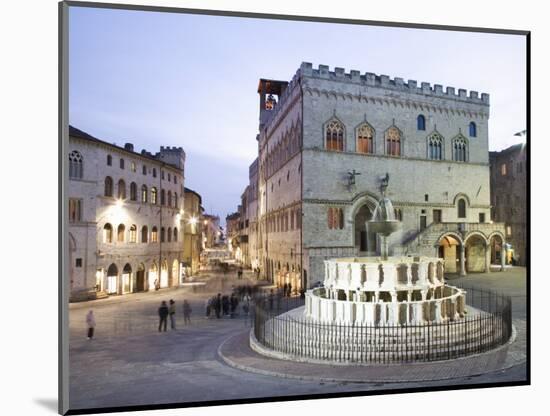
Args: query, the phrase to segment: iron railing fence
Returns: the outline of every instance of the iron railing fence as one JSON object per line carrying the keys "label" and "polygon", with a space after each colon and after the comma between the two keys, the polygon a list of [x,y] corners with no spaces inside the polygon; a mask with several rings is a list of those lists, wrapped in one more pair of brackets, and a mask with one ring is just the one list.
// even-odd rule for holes
{"label": "iron railing fence", "polygon": [[505,344],[510,338],[512,330],[511,298],[491,291],[473,288],[462,287],[466,292],[466,299],[469,313],[463,318],[436,323],[393,325],[355,325],[315,322],[300,315],[284,313],[290,310],[304,305],[304,299],[297,297],[286,298],[276,294],[256,297],[251,318],[256,341],[267,348],[292,357],[325,361],[359,363],[396,363],[447,360],[485,352]]}

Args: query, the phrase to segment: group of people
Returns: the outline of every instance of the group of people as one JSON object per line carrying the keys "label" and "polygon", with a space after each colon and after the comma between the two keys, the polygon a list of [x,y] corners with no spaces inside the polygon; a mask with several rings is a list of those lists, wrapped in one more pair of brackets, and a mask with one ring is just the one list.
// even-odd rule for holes
{"label": "group of people", "polygon": [[[176,307],[174,299],[170,299],[168,306],[166,301],[162,301],[161,305],[158,310],[159,319],[159,323],[158,332],[167,331],[167,322],[168,316],[170,317],[171,329],[174,330],[176,329]],[[191,324],[191,314],[192,310],[191,306],[187,300],[184,300],[182,310],[183,308],[184,325]]]}
{"label": "group of people", "polygon": [[[229,316],[234,319],[238,314],[238,307],[240,303],[239,297],[234,291],[230,296],[219,293],[216,295],[206,300],[206,317],[211,318],[215,317],[218,319],[224,316]],[[242,308],[244,313],[248,315],[249,308],[250,296],[246,295],[240,298],[243,302]]]}
{"label": "group of people", "polygon": [[283,286],[283,296],[286,297],[290,297],[292,293],[292,286],[290,282],[288,283],[284,283]]}

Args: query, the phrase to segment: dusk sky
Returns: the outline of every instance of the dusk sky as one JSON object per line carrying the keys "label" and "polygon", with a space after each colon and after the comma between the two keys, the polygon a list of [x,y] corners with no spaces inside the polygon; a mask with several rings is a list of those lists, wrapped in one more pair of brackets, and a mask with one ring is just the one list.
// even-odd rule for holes
{"label": "dusk sky", "polygon": [[490,93],[489,150],[500,150],[520,141],[514,134],[526,128],[525,37],[521,36],[299,22],[70,7],[69,94],[70,124],[103,140],[120,145],[131,141],[138,152],[142,149],[157,153],[160,146],[182,146],[187,154],[185,186],[201,193],[206,212],[219,215],[223,224],[227,214],[235,211],[248,181],[248,168],[257,155],[259,103],[257,88],[259,78],[290,80],[302,61],[311,62],[315,68],[320,64],[356,70],[410,79],[466,89]]}

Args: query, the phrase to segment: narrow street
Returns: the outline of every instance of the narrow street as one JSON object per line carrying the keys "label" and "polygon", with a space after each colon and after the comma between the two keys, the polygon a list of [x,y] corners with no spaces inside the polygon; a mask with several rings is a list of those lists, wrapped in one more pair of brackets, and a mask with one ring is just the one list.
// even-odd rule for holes
{"label": "narrow street", "polygon": [[[237,281],[236,276],[217,274],[200,277],[205,281],[205,285],[163,290],[70,305],[70,402],[73,409],[106,406],[123,406],[252,398],[292,395],[315,394],[457,384],[521,380],[525,378],[525,365],[519,365],[506,370],[473,378],[463,378],[444,382],[406,383],[333,383],[295,380],[249,373],[232,368],[223,363],[217,353],[219,346],[231,336],[250,329],[250,324],[242,315],[237,318],[208,319],[205,315],[205,300],[219,292],[230,295],[232,287],[251,281],[245,279]],[[450,281],[478,287],[488,287],[514,297],[514,318],[525,319],[525,269],[515,268],[501,273],[486,275],[474,275]],[[177,307],[177,329],[159,333],[157,310],[162,300],[175,299]],[[86,340],[85,316],[89,309],[94,309],[97,324],[94,340]],[[183,326],[182,302],[185,298],[190,302],[193,310],[191,326]]]}

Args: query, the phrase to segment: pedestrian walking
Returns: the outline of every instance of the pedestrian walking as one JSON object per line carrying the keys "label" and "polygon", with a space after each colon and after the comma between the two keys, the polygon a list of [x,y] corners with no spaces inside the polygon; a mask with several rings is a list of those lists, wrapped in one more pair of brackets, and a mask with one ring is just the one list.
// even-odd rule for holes
{"label": "pedestrian walking", "polygon": [[207,299],[205,304],[206,308],[206,317],[209,318],[211,317],[214,301],[215,298],[210,298],[208,299]]}
{"label": "pedestrian walking", "polygon": [[283,297],[286,297],[287,295],[287,291],[288,287],[287,283],[284,283],[283,286]]}
{"label": "pedestrian walking", "polygon": [[272,310],[273,308],[274,292],[272,288],[270,291],[270,293],[268,299],[269,305],[269,309]]}
{"label": "pedestrian walking", "polygon": [[184,325],[189,324],[191,324],[191,315],[192,309],[188,301],[184,299],[183,304],[183,309],[184,321]]}
{"label": "pedestrian walking", "polygon": [[216,298],[214,305],[216,316],[219,319],[221,317],[221,313],[222,302],[221,295],[219,292]]}
{"label": "pedestrian walking", "polygon": [[247,294],[246,293],[243,297],[242,302],[243,300],[243,304],[242,306],[244,314],[248,316],[249,312],[250,302],[250,296]]}
{"label": "pedestrian walking", "polygon": [[242,279],[243,271],[242,267],[241,266],[238,270],[238,280],[241,280]]}
{"label": "pedestrian walking", "polygon": [[93,338],[95,328],[96,324],[95,318],[92,310],[89,310],[88,314],[86,315],[87,333],[87,339],[90,340]]}
{"label": "pedestrian walking", "polygon": [[163,328],[166,333],[167,327],[167,317],[169,313],[169,310],[167,306],[165,301],[162,301],[161,305],[158,310],[159,320],[159,327],[158,329],[160,333],[161,331],[162,326]]}
{"label": "pedestrian walking", "polygon": [[172,299],[170,299],[169,304],[170,304],[169,309],[169,313],[171,325],[171,329],[174,330],[176,329],[175,324],[175,320],[176,310],[175,301]]}
{"label": "pedestrian walking", "polygon": [[231,314],[231,318],[234,318],[236,314],[236,310],[239,302],[237,296],[234,295],[236,294],[232,294],[230,300]]}
{"label": "pedestrian walking", "polygon": [[227,295],[224,295],[222,298],[222,303],[223,315],[229,315],[229,305],[230,307],[229,299]]}
{"label": "pedestrian walking", "polygon": [[292,292],[292,286],[290,282],[289,282],[287,286],[287,296],[290,297]]}

